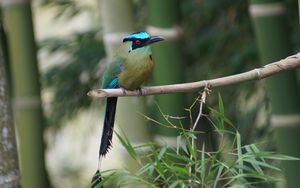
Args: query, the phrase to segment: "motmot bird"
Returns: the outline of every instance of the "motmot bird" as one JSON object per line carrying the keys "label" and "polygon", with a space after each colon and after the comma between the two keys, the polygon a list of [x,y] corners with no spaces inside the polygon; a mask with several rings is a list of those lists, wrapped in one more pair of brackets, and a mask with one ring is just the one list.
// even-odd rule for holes
{"label": "motmot bird", "polygon": [[[122,88],[128,90],[132,90],[141,89],[141,85],[148,79],[151,74],[153,70],[154,66],[150,44],[164,40],[162,37],[156,36],[151,36],[146,32],[137,32],[129,35],[123,38],[123,42],[110,63],[106,68],[103,74],[102,81],[102,88],[108,89],[117,88]],[[101,164],[102,157],[104,157],[112,146],[112,140],[114,123],[115,119],[115,115],[117,103],[117,97],[106,98],[106,106],[101,142],[99,152],[99,162],[98,169],[92,179],[92,187],[94,188],[101,180],[100,168]]]}
{"label": "motmot bird", "polygon": [[[123,42],[110,63],[106,68],[103,74],[102,81],[102,88],[107,89],[117,88],[121,88],[125,90],[134,90],[139,89],[141,93],[141,85],[148,79],[151,74],[153,70],[154,66],[150,44],[164,40],[164,38],[157,36],[151,36],[146,32],[137,32],[129,35],[123,38]],[[98,169],[92,179],[92,188],[96,187],[98,183],[102,180],[100,172],[101,161],[103,157],[107,154],[109,150],[112,146],[112,140],[115,117],[117,102],[117,97],[111,97],[106,99],[106,107],[103,128],[101,142],[99,152],[99,160]]]}
{"label": "motmot bird", "polygon": [[[150,43],[151,44],[164,40],[164,38],[157,36],[151,36],[146,32],[135,32],[123,38],[123,42],[118,51],[117,51],[110,64],[109,64],[104,72],[102,80],[102,88],[108,89],[117,88],[122,88],[128,90],[134,90],[139,89],[141,92],[141,85],[148,79],[152,72],[154,67],[154,62],[152,56],[152,52],[150,47]],[[106,109],[105,113],[103,129],[99,154],[100,159],[108,153],[108,151],[112,146],[112,141],[113,131],[117,101],[117,97],[106,98]]]}

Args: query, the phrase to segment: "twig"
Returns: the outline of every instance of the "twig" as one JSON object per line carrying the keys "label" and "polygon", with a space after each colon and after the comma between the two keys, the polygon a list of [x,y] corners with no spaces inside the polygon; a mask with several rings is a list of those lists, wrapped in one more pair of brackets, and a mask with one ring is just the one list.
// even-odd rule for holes
{"label": "twig", "polygon": [[195,122],[192,128],[192,131],[195,131],[195,129],[200,119],[200,118],[203,114],[202,115],[203,104],[205,103],[207,95],[211,92],[210,91],[208,87],[209,86],[205,86],[204,91],[203,91],[199,104],[200,102],[199,106],[200,104],[199,108],[199,112]]}
{"label": "twig", "polygon": [[95,89],[88,92],[88,95],[94,97],[98,97],[102,98],[107,97],[138,96],[142,96],[162,94],[184,92],[199,91],[207,85],[209,88],[213,88],[235,84],[253,80],[263,79],[270,76],[277,74],[281,72],[295,69],[300,67],[300,53],[296,53],[298,54],[293,55],[281,60],[247,72],[242,73],[224,77],[213,79],[187,83],[168,85],[155,86],[149,87],[144,87],[142,90],[142,94],[139,90],[131,91],[127,91],[127,89],[125,93],[122,89]]}
{"label": "twig", "polygon": [[[190,128],[190,132],[194,132],[198,123],[200,119],[203,114],[202,112],[203,106],[206,100],[206,98],[210,91],[208,87],[208,85],[206,85],[202,93],[201,98],[199,101],[199,110],[198,115],[194,124],[191,124]],[[192,151],[195,147],[195,142],[196,138],[193,136],[191,136],[191,145]],[[191,163],[190,161],[189,171],[190,177],[192,173],[192,162]],[[189,187],[193,187],[192,185],[192,181],[190,178],[189,183]],[[191,151],[190,156],[190,157],[191,162],[193,158],[192,153]]]}
{"label": "twig", "polygon": [[[202,112],[203,106],[204,102],[205,103],[207,95],[208,95],[210,91],[208,87],[208,85],[206,85],[202,93],[201,98],[199,101],[199,110],[198,115],[194,124],[191,125],[190,130],[192,132],[194,132],[200,119],[203,114]],[[196,139],[193,135],[191,138],[192,145],[192,149],[196,148],[195,147],[195,139]],[[189,171],[190,177],[192,174],[192,165],[190,162]],[[191,152],[190,157],[191,162],[193,160],[193,156]],[[192,186],[192,180],[189,180],[190,186],[191,188]]]}

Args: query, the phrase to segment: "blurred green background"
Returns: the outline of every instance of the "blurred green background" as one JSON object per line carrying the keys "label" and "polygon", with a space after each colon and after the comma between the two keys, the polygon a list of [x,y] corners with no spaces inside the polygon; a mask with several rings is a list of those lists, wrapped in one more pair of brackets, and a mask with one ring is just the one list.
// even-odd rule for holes
{"label": "blurred green background", "polygon": [[[135,31],[148,30],[151,34],[151,27],[167,29],[180,28],[180,34],[153,48],[156,67],[152,78],[146,85],[169,84],[183,82],[189,82],[220,77],[247,71],[298,52],[300,48],[300,36],[297,0],[276,1],[208,0],[165,1],[153,0],[110,1],[104,0],[36,0],[29,3],[3,5],[2,9],[4,26],[6,24],[10,55],[9,73],[12,80],[13,98],[38,96],[41,91],[42,103],[39,113],[33,110],[33,114],[44,113],[44,119],[32,120],[29,124],[38,123],[44,129],[37,131],[37,139],[27,143],[32,150],[27,150],[24,141],[32,135],[25,133],[22,137],[22,131],[30,131],[31,124],[19,129],[18,122],[24,122],[24,119],[16,120],[17,130],[20,134],[19,145],[24,148],[20,154],[21,167],[26,168],[22,162],[34,162],[26,159],[35,154],[34,149],[39,149],[41,158],[45,152],[45,169],[51,183],[37,185],[57,187],[86,187],[94,172],[98,162],[98,148],[102,127],[104,102],[100,99],[93,99],[85,95],[89,90],[100,87],[100,78],[107,62],[106,56],[111,56],[118,43],[108,37],[114,34],[118,36]],[[277,151],[300,158],[299,146],[300,122],[296,121],[295,125],[284,125],[272,126],[273,119],[284,116],[289,117],[299,115],[299,82],[294,71],[266,81],[256,81],[213,90],[205,106],[215,107],[218,102],[218,91],[222,95],[227,115],[241,133],[243,144],[260,143],[267,151]],[[166,114],[176,117],[188,116],[184,108],[190,107],[198,93],[177,94],[152,97],[122,99],[117,111],[117,130],[121,127],[134,144],[150,141],[164,142],[171,145],[176,143],[176,131],[148,124],[141,114],[153,117],[161,122],[166,121],[161,117],[158,107]],[[102,169],[124,168],[130,166],[130,159],[114,137],[114,147],[106,158]],[[249,11],[250,5],[265,4],[283,3],[286,8],[285,13],[251,18]],[[284,164],[286,182],[278,183],[277,187],[297,187],[299,181],[297,177],[300,171],[300,162],[288,162]],[[30,65],[37,56],[38,70],[23,76],[14,76],[29,67],[25,64],[25,68],[16,63],[23,60],[22,52],[26,60],[27,54],[33,53],[33,58],[28,60]],[[209,150],[215,150],[217,139],[208,136],[213,131],[208,122],[203,121],[203,125],[199,129],[207,134],[199,139],[199,142],[211,143]],[[30,88],[31,81],[26,82],[27,76],[33,76],[39,91],[39,82],[41,87],[40,91],[23,93],[20,87]],[[21,116],[23,110],[17,111],[16,118],[26,118]],[[14,38],[13,34],[18,35],[25,40]],[[15,52],[13,46],[22,48]],[[29,39],[35,36],[35,43]],[[44,140],[45,144],[35,143]],[[32,18],[33,26],[29,25]],[[18,45],[17,41],[25,43]],[[42,159],[38,164],[44,164]],[[32,7],[32,17],[30,11]]]}

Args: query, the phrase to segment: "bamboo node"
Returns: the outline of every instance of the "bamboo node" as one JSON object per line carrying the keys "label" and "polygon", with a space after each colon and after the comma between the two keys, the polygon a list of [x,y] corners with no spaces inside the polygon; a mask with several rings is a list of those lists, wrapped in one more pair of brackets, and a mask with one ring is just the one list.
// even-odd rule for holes
{"label": "bamboo node", "polygon": [[251,4],[249,8],[250,15],[253,17],[264,17],[276,15],[281,15],[285,13],[286,13],[286,9],[283,3],[279,2],[275,2],[275,3],[255,4]]}
{"label": "bamboo node", "polygon": [[180,38],[182,36],[183,32],[181,27],[177,25],[173,25],[175,26],[169,28],[165,28],[157,27],[149,25],[150,26],[147,26],[146,30],[150,33],[154,35],[159,35],[169,40],[176,40]]}
{"label": "bamboo node", "polygon": [[271,123],[273,127],[295,127],[299,126],[300,122],[300,114],[296,114],[284,115],[280,114],[282,115],[276,114],[278,115],[272,115],[271,119]]}
{"label": "bamboo node", "polygon": [[30,4],[30,0],[0,0],[0,6],[2,7],[6,7],[23,4]]}

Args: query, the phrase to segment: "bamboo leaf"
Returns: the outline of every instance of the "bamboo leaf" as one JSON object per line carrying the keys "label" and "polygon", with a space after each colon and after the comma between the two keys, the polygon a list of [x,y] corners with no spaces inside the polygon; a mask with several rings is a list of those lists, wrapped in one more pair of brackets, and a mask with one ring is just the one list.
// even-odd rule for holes
{"label": "bamboo leaf", "polygon": [[164,148],[161,148],[159,153],[157,157],[158,160],[162,160],[161,159],[167,150],[167,147],[162,147]]}
{"label": "bamboo leaf", "polygon": [[124,134],[124,138],[121,136],[115,131],[116,134],[119,140],[130,156],[135,160],[137,160],[137,155],[134,148],[132,146],[130,142],[126,136]]}
{"label": "bamboo leaf", "polygon": [[212,114],[212,118],[214,119],[215,123],[216,127],[215,125],[216,131],[217,131],[221,134],[225,133],[224,132],[224,120],[223,115],[219,112],[211,108],[209,108]]}
{"label": "bamboo leaf", "polygon": [[224,166],[220,165],[218,169],[217,175],[215,179],[213,188],[216,188],[219,181],[220,176],[224,168]]}
{"label": "bamboo leaf", "polygon": [[201,168],[200,174],[201,178],[201,181],[204,182],[205,174],[206,176],[205,161],[205,146],[204,142],[202,146],[201,157],[201,166],[200,164]]}
{"label": "bamboo leaf", "polygon": [[143,166],[143,167],[138,170],[137,174],[138,176],[143,174],[147,171],[149,171],[152,167],[153,169],[153,165],[150,163],[147,164]]}
{"label": "bamboo leaf", "polygon": [[[251,164],[257,172],[262,173],[260,174],[264,174],[263,170],[260,168],[260,166],[255,163],[250,162],[252,163]],[[250,146],[248,145],[244,147],[247,153],[252,154],[256,155],[255,154],[255,152],[254,154]],[[252,159],[251,157],[251,160],[256,161],[255,157],[254,159],[255,155]]]}
{"label": "bamboo leaf", "polygon": [[[241,143],[241,137],[238,131],[236,131],[236,138],[237,150],[238,158],[238,162],[240,166],[243,166],[243,159]],[[241,169],[239,169],[239,174],[242,174],[243,172],[243,170]]]}
{"label": "bamboo leaf", "polygon": [[179,136],[181,135],[177,136],[176,141],[176,154],[179,155],[180,146],[181,140],[181,136]]}
{"label": "bamboo leaf", "polygon": [[224,106],[221,95],[220,94],[219,92],[218,95],[218,100],[219,110],[220,114],[224,116]]}
{"label": "bamboo leaf", "polygon": [[249,162],[249,163],[257,165],[268,168],[278,171],[282,171],[280,169],[274,166],[268,164],[264,162],[262,162],[255,160],[255,161],[250,159],[246,159],[248,158],[244,159],[245,162]]}
{"label": "bamboo leaf", "polygon": [[180,182],[178,181],[174,181],[173,183],[168,186],[168,188],[174,188],[178,185],[179,185]]}
{"label": "bamboo leaf", "polygon": [[155,158],[156,158],[154,165],[155,166],[155,170],[158,172],[159,176],[163,178],[163,179],[167,179],[166,178],[164,174],[164,169],[159,159],[158,160],[158,155],[155,154]]}
{"label": "bamboo leaf", "polygon": [[176,159],[184,161],[188,163],[192,162],[191,161],[190,158],[187,157],[183,155],[176,154],[169,152],[167,152],[166,155],[173,157]]}
{"label": "bamboo leaf", "polygon": [[280,160],[284,160],[282,161],[289,160],[300,160],[299,158],[285,155],[279,154],[271,154],[273,155],[263,156],[263,158],[267,159]]}
{"label": "bamboo leaf", "polygon": [[168,166],[170,170],[174,172],[175,173],[176,173],[181,176],[185,177],[189,177],[189,173],[185,167],[170,166]]}

